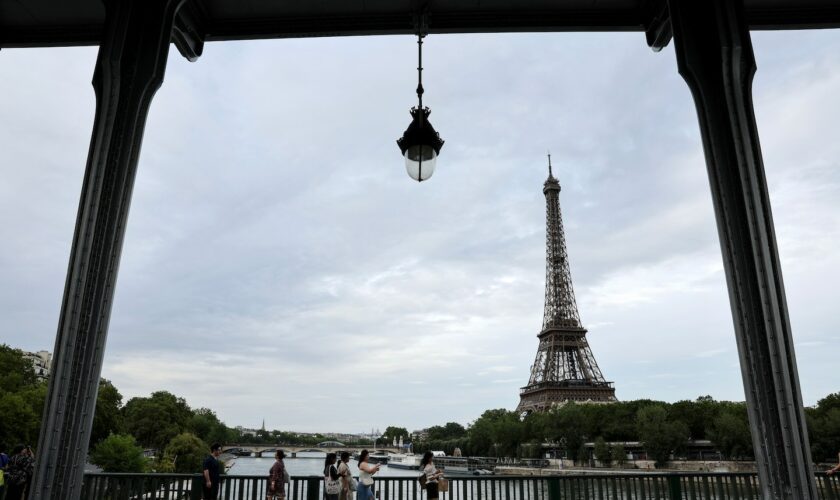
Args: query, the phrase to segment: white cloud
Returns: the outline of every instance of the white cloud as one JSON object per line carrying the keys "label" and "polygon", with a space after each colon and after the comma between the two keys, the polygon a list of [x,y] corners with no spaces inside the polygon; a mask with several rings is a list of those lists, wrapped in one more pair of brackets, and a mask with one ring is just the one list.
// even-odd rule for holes
{"label": "white cloud", "polygon": [[[413,42],[407,37],[311,39],[209,44],[201,60],[191,65],[172,53],[165,81],[150,110],[127,231],[103,372],[128,398],[167,388],[197,406],[213,407],[230,425],[266,425],[285,429],[353,431],[395,425],[417,428],[452,421],[467,423],[489,408],[515,406],[536,352],[544,289],[544,150],[552,149],[580,310],[595,356],[620,397],[677,400],[708,394],[725,399],[743,399],[733,330],[697,122],[689,92],[677,73],[672,48],[652,55],[639,34],[440,35],[426,40],[425,100],[446,143],[434,179],[420,185],[407,180],[394,141],[409,123],[408,108],[414,104]],[[0,80],[0,259],[0,331],[3,341],[30,350],[52,348],[93,116],[92,71],[96,49],[1,50],[0,66],[15,77]],[[806,404],[837,389],[823,376],[834,368],[838,341],[833,284],[838,280],[840,231],[840,145],[834,138],[840,107],[840,36],[828,31],[754,34],[758,62],[755,103]]]}

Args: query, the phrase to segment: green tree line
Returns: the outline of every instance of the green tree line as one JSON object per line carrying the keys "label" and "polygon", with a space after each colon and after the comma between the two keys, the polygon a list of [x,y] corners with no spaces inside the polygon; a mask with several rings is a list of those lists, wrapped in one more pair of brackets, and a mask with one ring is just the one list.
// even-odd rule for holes
{"label": "green tree line", "polygon": [[[466,428],[454,422],[428,429],[427,436],[412,443],[416,452],[439,450],[452,454],[457,447],[464,455],[533,458],[540,457],[544,443],[563,451],[566,457],[575,460],[586,458],[584,443],[593,442],[595,457],[604,464],[619,460],[624,456],[623,450],[610,449],[607,442],[640,442],[650,458],[662,465],[672,455],[679,456],[684,453],[689,440],[710,440],[724,459],[754,459],[746,405],[742,402],[717,401],[706,395],[693,401],[687,400],[671,403],[648,400],[640,400],[602,404],[567,404],[543,413],[533,413],[522,418],[515,412],[504,409],[487,410]],[[805,409],[813,458],[815,462],[832,462],[840,449],[840,392],[819,401],[815,407]]]}
{"label": "green tree line", "polygon": [[[651,458],[662,464],[672,454],[679,456],[689,439],[709,439],[726,459],[751,459],[753,454],[745,402],[717,401],[708,396],[692,401],[666,402],[641,400],[602,404],[568,404],[522,418],[517,413],[504,409],[487,410],[467,427],[451,422],[429,428],[424,439],[414,439],[414,451],[442,450],[451,455],[458,448],[466,456],[539,457],[545,442],[565,451],[567,457],[576,460],[584,458],[584,442],[594,442],[594,454],[603,463],[621,459],[623,451],[609,448],[608,442],[640,441]],[[146,397],[134,397],[123,404],[123,397],[112,383],[104,379],[100,381],[90,442],[92,462],[111,472],[139,472],[145,470],[195,472],[211,442],[293,445],[313,445],[330,439],[323,435],[261,430],[254,435],[243,435],[220,420],[213,410],[206,408],[191,408],[184,399],[166,391],[157,391]],[[0,443],[10,446],[19,443],[37,445],[47,386],[45,382],[36,379],[31,363],[19,350],[0,343]],[[840,393],[834,393],[820,400],[815,407],[805,409],[814,462],[832,461],[840,449]],[[389,444],[401,436],[408,442],[408,431],[403,427],[389,426],[379,439],[379,444]],[[138,459],[145,449],[155,450],[155,460]],[[347,445],[367,444],[371,441],[360,440]]]}

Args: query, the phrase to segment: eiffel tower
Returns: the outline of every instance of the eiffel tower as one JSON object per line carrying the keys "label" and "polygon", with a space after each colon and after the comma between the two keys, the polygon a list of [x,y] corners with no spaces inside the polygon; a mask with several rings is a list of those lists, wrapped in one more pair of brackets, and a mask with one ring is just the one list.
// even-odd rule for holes
{"label": "eiffel tower", "polygon": [[552,175],[551,158],[548,154],[549,174],[543,188],[547,206],[546,229],[546,284],[543,326],[538,336],[539,345],[528,384],[520,390],[520,402],[516,411],[524,414],[543,411],[570,401],[583,402],[616,402],[612,382],[606,382],[597,364],[586,339],[587,330],[583,328],[577,308],[569,266],[559,200],[560,184]]}

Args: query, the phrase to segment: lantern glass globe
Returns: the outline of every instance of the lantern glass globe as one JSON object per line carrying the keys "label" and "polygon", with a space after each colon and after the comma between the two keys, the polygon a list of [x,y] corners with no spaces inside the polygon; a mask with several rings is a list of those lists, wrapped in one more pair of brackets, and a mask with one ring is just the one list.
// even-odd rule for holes
{"label": "lantern glass globe", "polygon": [[407,174],[413,179],[419,182],[425,181],[433,175],[436,162],[437,154],[432,146],[428,145],[415,145],[407,148],[404,155]]}

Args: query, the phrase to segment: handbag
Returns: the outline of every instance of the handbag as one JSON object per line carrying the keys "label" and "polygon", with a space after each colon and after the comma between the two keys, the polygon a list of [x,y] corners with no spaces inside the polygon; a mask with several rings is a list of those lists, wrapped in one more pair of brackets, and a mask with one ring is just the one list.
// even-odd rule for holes
{"label": "handbag", "polygon": [[448,479],[442,477],[438,479],[438,491],[441,492],[447,492],[449,489]]}
{"label": "handbag", "polygon": [[425,487],[427,483],[427,477],[424,471],[418,478],[418,482],[419,482],[421,488]]}
{"label": "handbag", "polygon": [[358,486],[358,481],[351,475],[348,476],[349,482],[349,490],[352,491],[356,491]]}
{"label": "handbag", "polygon": [[290,481],[290,476],[287,470],[284,467],[283,474],[283,482],[285,483],[289,483]]}
{"label": "handbag", "polygon": [[335,495],[340,493],[341,489],[340,484],[338,479],[332,479],[331,473],[336,468],[331,465],[327,473],[324,477],[325,485],[325,490],[326,494],[331,495]]}

